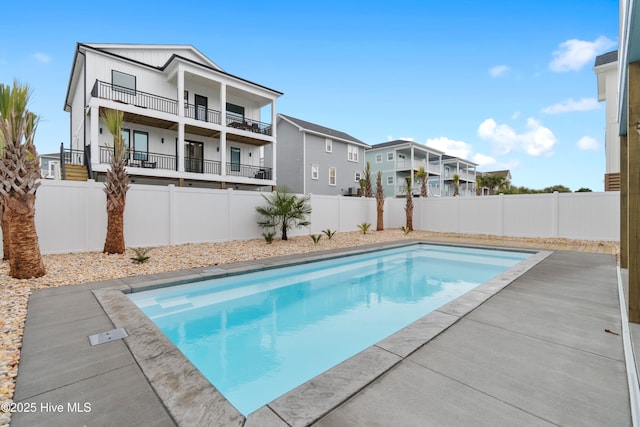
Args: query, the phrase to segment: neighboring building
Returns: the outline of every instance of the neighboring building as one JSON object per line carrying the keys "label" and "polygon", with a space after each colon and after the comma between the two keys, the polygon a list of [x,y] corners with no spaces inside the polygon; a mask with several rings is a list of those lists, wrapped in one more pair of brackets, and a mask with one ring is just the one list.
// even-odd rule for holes
{"label": "neighboring building", "polygon": [[365,165],[365,149],[370,146],[346,133],[282,114],[277,114],[277,133],[276,156],[272,152],[272,146],[265,146],[265,166],[273,167],[272,159],[276,159],[275,167],[278,171],[278,186],[284,185],[294,193],[332,195],[357,195],[360,188],[359,181],[363,176]]}
{"label": "neighboring building", "polygon": [[455,191],[453,176],[457,174],[459,178],[459,196],[476,196],[476,170],[477,164],[454,156],[446,155],[442,155],[442,173],[441,177],[442,181],[442,196],[453,196]]}
{"label": "neighboring building", "polygon": [[70,130],[71,152],[79,154],[88,168],[89,176],[103,181],[108,166],[113,138],[100,119],[100,114],[107,109],[116,109],[124,112],[123,139],[128,150],[127,169],[132,181],[137,183],[190,185],[214,188],[269,189],[276,185],[276,169],[261,164],[262,148],[274,145],[277,137],[275,128],[276,100],[282,93],[227,73],[191,45],[89,44],[79,43],[76,49],[64,109],[70,113]]}
{"label": "neighboring building", "polygon": [[596,57],[593,69],[597,76],[597,85],[598,101],[605,101],[606,105],[605,151],[606,163],[604,182],[605,191],[620,191],[620,152],[618,110],[618,80],[619,76],[618,69],[618,51],[612,51]]}
{"label": "neighboring building", "polygon": [[[490,176],[500,176],[505,185],[510,185],[511,179],[512,181],[512,176],[509,170],[500,170],[502,171],[497,171],[477,172],[476,175],[477,177]],[[485,186],[481,188],[476,188],[476,195],[489,195],[493,194],[496,190]]]}
{"label": "neighboring building", "polygon": [[51,153],[49,154],[45,154],[39,155],[41,174],[42,179],[61,179],[60,162],[60,153]]}
{"label": "neighboring building", "polygon": [[[407,177],[414,175],[422,166],[428,174],[428,196],[439,196],[443,194],[443,187],[445,183],[442,179],[442,161],[445,156],[443,152],[412,141],[402,140],[396,140],[373,145],[366,153],[366,160],[371,166],[372,179],[375,186],[375,178],[379,170],[382,174],[383,189],[386,197],[400,197],[405,195],[406,181]],[[414,195],[420,195],[420,180],[414,179],[412,191]]]}

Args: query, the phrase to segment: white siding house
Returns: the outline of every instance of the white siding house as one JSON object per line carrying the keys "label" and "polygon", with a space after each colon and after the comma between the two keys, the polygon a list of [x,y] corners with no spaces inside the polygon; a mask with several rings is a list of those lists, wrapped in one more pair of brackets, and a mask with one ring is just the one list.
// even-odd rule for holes
{"label": "white siding house", "polygon": [[84,153],[90,177],[102,180],[108,167],[112,137],[100,119],[101,112],[107,109],[116,109],[124,112],[123,136],[128,149],[127,168],[133,182],[141,183],[190,185],[217,188],[259,189],[275,187],[276,169],[263,166],[261,157],[264,147],[276,144],[276,100],[282,93],[227,73],[191,45],[86,44],[78,43],[75,54],[64,107],[70,114],[70,139],[72,152]]}

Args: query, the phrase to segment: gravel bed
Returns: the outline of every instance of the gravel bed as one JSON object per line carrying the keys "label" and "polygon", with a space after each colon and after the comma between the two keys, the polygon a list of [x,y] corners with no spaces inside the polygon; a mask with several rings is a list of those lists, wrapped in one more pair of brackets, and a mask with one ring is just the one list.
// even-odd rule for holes
{"label": "gravel bed", "polygon": [[[381,232],[371,231],[364,235],[359,232],[336,233],[330,241],[324,234],[316,246],[308,236],[293,237],[287,241],[275,240],[271,245],[260,239],[214,243],[190,244],[156,247],[149,252],[150,258],[145,264],[135,264],[129,259],[135,255],[129,248],[124,255],[107,255],[97,252],[43,255],[43,259],[47,273],[43,278],[24,280],[13,279],[8,275],[9,269],[8,262],[0,261],[0,281],[2,288],[0,303],[0,404],[13,398],[29,296],[33,290],[156,273],[258,259],[269,257],[356,246],[381,242],[405,239],[404,233],[396,229]],[[448,233],[412,232],[409,238],[451,242],[482,243],[502,246],[533,247],[544,249],[570,249],[614,254],[618,252],[617,242],[601,242],[560,239],[510,238],[479,235],[464,235]],[[11,414],[0,412],[0,427],[9,425]]]}

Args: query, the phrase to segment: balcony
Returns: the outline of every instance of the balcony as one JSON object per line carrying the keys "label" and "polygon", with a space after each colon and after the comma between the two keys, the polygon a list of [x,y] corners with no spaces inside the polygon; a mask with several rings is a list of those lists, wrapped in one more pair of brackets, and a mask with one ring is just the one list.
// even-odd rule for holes
{"label": "balcony", "polygon": [[[142,151],[128,150],[125,160],[126,166],[130,168],[157,169],[177,171],[177,166],[176,156],[158,153]],[[272,169],[268,167],[242,164],[229,161],[226,165],[226,175],[256,179],[268,180],[272,180]],[[199,158],[185,157],[185,172],[212,175],[221,175],[221,162],[219,161]],[[100,164],[109,164],[111,160],[111,155],[113,151],[113,147],[100,146]]]}
{"label": "balcony", "polygon": [[[176,100],[164,97],[134,89],[117,86],[107,82],[96,80],[91,93],[93,97],[98,98],[105,99],[124,104],[133,105],[137,107],[157,111],[178,116],[178,101]],[[227,127],[255,133],[262,135],[272,136],[272,124],[250,119],[234,114],[227,113],[224,124]],[[215,124],[220,125],[222,113],[216,110],[208,109],[190,104],[185,104],[184,109],[184,117]]]}
{"label": "balcony", "polygon": [[426,163],[426,160],[420,159],[414,159],[413,164],[410,159],[406,158],[399,158],[396,162],[396,170],[418,170],[421,166],[430,174],[440,174],[440,168],[439,164]]}
{"label": "balcony", "polygon": [[139,107],[167,113],[177,115],[177,101],[167,98],[133,89],[118,86],[97,80],[90,94],[94,97],[111,100],[115,102],[132,105]]}

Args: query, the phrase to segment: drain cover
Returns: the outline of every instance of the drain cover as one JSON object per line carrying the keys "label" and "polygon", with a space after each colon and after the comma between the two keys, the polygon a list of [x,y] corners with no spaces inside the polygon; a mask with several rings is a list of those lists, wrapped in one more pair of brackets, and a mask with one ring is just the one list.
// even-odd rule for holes
{"label": "drain cover", "polygon": [[88,337],[90,342],[91,346],[94,346],[108,342],[118,340],[124,338],[128,336],[128,334],[124,328],[116,329],[97,334]]}

